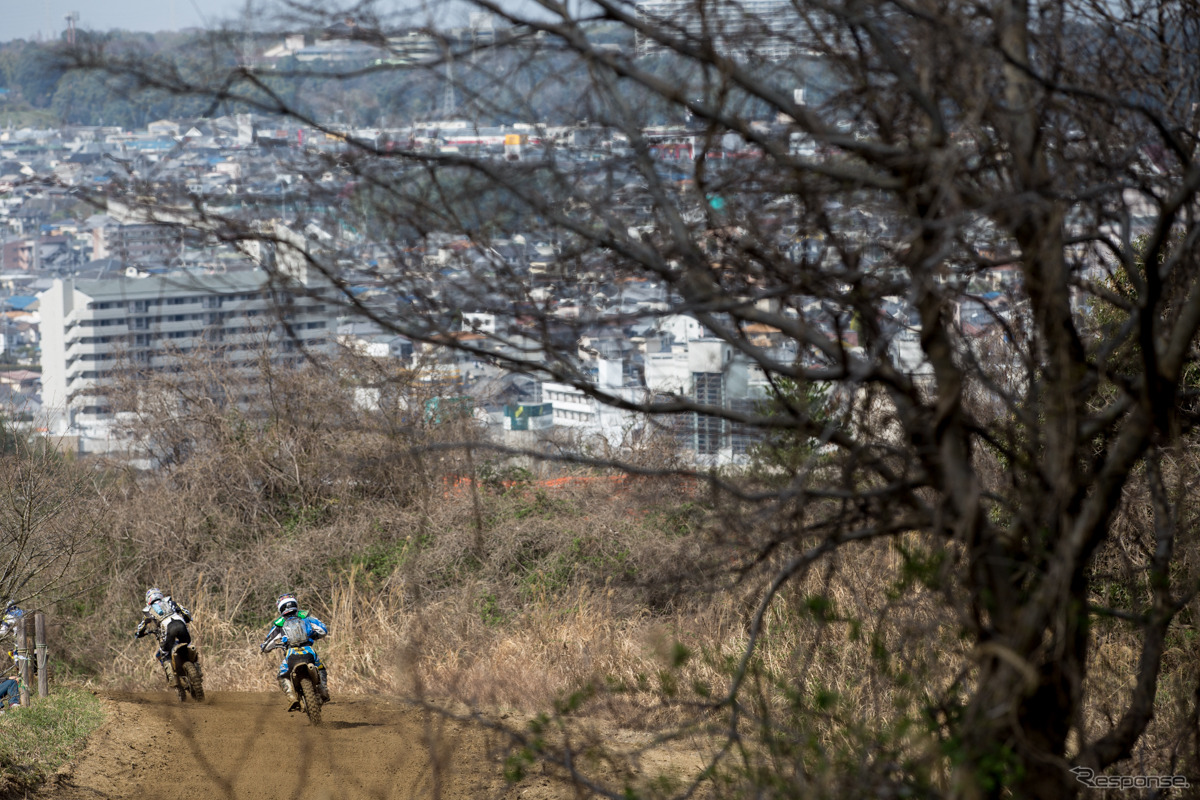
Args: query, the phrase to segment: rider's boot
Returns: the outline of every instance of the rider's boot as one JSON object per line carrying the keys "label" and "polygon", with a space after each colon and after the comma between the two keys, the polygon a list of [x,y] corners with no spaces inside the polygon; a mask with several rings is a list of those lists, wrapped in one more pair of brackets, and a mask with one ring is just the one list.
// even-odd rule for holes
{"label": "rider's boot", "polygon": [[330,696],[327,681],[327,671],[323,668],[319,670],[319,692],[323,701],[327,703],[330,702]]}
{"label": "rider's boot", "polygon": [[177,684],[177,680],[170,659],[161,659],[160,663],[163,669],[168,686],[175,687]]}
{"label": "rider's boot", "polygon": [[292,702],[288,710],[289,712],[298,710],[302,707],[299,698],[290,680],[286,678],[279,678],[279,685],[280,687]]}

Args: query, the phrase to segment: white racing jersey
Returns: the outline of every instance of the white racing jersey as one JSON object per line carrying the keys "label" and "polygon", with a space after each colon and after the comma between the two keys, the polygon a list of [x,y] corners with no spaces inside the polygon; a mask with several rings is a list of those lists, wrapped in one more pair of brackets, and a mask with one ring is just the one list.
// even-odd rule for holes
{"label": "white racing jersey", "polygon": [[190,612],[174,601],[171,597],[167,596],[155,601],[143,608],[144,619],[138,629],[139,635],[152,626],[157,627],[157,634],[160,640],[165,638],[167,629],[172,622],[178,621],[186,625],[191,621]]}
{"label": "white racing jersey", "polygon": [[0,638],[15,632],[17,621],[24,616],[23,610],[13,607],[6,612],[0,622]]}

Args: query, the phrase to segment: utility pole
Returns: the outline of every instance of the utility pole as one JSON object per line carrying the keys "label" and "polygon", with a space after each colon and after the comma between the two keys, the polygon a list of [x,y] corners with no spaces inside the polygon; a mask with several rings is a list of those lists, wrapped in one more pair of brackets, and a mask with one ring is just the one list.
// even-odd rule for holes
{"label": "utility pole", "polygon": [[76,43],[76,23],[81,15],[76,11],[71,11],[65,17],[68,25],[67,32],[67,44],[73,48]]}
{"label": "utility pole", "polygon": [[446,84],[441,113],[444,120],[452,119],[456,113],[456,100],[454,83],[453,56],[453,44],[447,43],[445,51],[445,76]]}

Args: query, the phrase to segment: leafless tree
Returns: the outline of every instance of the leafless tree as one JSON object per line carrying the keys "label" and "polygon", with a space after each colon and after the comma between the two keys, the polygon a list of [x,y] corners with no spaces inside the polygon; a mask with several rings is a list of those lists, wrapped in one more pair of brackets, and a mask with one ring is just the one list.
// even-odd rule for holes
{"label": "leafless tree", "polygon": [[6,424],[2,431],[3,451],[0,455],[0,569],[0,597],[30,608],[43,607],[72,596],[88,586],[90,561],[102,533],[95,501],[98,494],[89,470],[71,463],[48,441]]}
{"label": "leafless tree", "polygon": [[[475,0],[499,24],[488,38],[398,27],[379,4],[364,2],[325,17],[301,3],[283,3],[289,27],[357,20],[339,34],[378,53],[350,69],[261,66],[243,59],[248,40],[231,34],[206,77],[84,43],[67,54],[77,68],[102,70],[140,91],[198,94],[225,108],[280,115],[342,142],[338,147],[281,149],[279,169],[297,177],[285,200],[251,210],[201,198],[171,200],[165,177],[132,169],[115,191],[192,218],[216,240],[289,248],[329,278],[345,307],[399,334],[567,386],[642,420],[679,419],[724,438],[734,429],[801,454],[761,477],[695,470],[741,510],[746,562],[771,568],[751,617],[751,646],[712,709],[729,721],[762,715],[747,699],[755,645],[778,595],[847,548],[889,540],[903,556],[905,574],[926,586],[965,653],[950,680],[924,688],[924,717],[939,748],[922,756],[932,772],[869,760],[859,766],[886,786],[957,796],[1065,797],[1082,788],[1071,768],[1098,772],[1128,760],[1152,721],[1169,637],[1195,604],[1194,528],[1186,492],[1196,478],[1183,455],[1195,440],[1194,361],[1200,310],[1197,148],[1200,13],[1184,0],[821,0],[756,4],[703,0],[640,7],[618,0],[522,5]],[[692,318],[727,359],[750,365],[761,400],[739,404],[696,383],[632,392],[596,380],[578,351],[580,337],[607,333],[614,348],[675,314]],[[1140,652],[1119,708],[1101,714],[1093,683],[1098,625],[1125,624]],[[351,131],[348,110],[323,107],[326,86],[389,86],[405,120],[374,139]],[[447,147],[422,121],[444,113],[488,125],[530,120],[506,148]],[[347,235],[300,247],[280,230],[312,221]],[[1118,515],[1145,501],[1143,520],[1124,555],[1116,552]],[[493,314],[496,328],[463,339],[460,311]],[[1141,589],[1118,597],[1109,591],[1113,558]],[[762,785],[773,796],[801,790],[803,765],[782,786]],[[650,286],[652,302],[624,302],[620,287]],[[945,647],[936,635],[908,647]],[[436,43],[414,56],[413,40]]]}

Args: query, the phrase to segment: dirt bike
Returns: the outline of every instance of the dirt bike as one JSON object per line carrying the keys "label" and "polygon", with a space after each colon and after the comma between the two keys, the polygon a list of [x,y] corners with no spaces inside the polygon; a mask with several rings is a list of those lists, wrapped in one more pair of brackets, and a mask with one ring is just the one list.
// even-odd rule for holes
{"label": "dirt bike", "polygon": [[321,725],[323,700],[320,691],[320,671],[311,647],[296,648],[277,642],[263,650],[265,654],[278,649],[287,649],[285,679],[290,681],[300,702],[300,709],[304,711],[313,726]]}
{"label": "dirt bike", "polygon": [[198,659],[198,653],[194,644],[188,643],[177,643],[173,649],[171,655],[172,667],[177,680],[175,685],[180,701],[185,701],[189,694],[195,701],[202,702],[205,698],[201,671]]}

